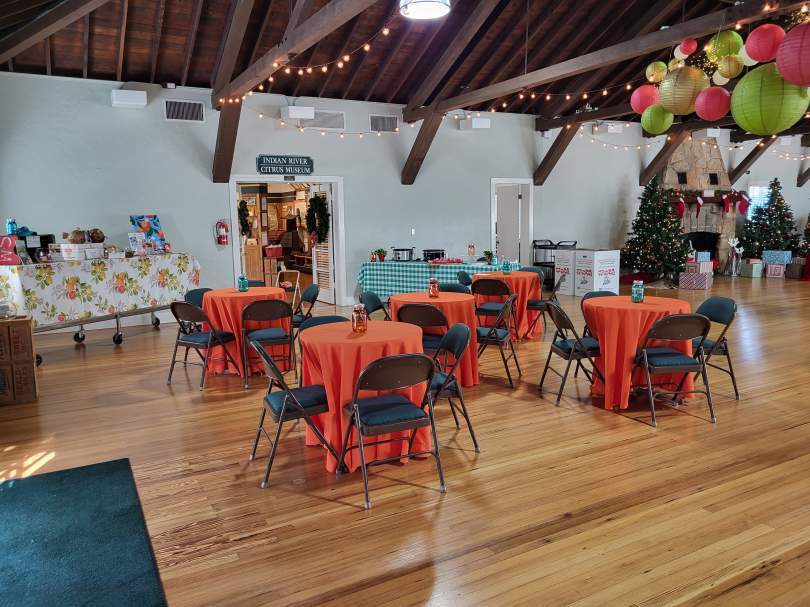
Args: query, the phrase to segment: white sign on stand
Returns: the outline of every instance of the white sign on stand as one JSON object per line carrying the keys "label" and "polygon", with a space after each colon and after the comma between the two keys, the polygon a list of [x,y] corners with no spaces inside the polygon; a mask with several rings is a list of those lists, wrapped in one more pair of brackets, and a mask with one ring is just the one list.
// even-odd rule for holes
{"label": "white sign on stand", "polygon": [[575,291],[574,282],[575,256],[575,250],[571,249],[559,249],[555,251],[555,286],[562,276],[564,278],[557,292],[563,295],[574,295]]}
{"label": "white sign on stand", "polygon": [[620,250],[575,250],[575,274],[574,295],[582,296],[591,291],[607,291],[619,294]]}

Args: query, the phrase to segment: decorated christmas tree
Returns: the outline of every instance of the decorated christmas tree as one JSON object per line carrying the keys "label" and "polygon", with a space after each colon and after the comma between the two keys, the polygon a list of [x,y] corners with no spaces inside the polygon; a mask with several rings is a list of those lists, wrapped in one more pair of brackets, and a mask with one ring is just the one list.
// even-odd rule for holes
{"label": "decorated christmas tree", "polygon": [[744,256],[750,258],[759,258],[764,250],[795,251],[799,250],[799,235],[796,229],[793,212],[787,204],[782,194],[782,186],[778,179],[774,178],[770,183],[767,203],[754,208],[752,216],[746,220],[741,241]]}
{"label": "decorated christmas tree", "polygon": [[657,175],[645,188],[640,199],[640,205],[635,219],[632,224],[632,231],[628,236],[623,253],[625,263],[635,271],[650,274],[656,279],[679,272],[683,269],[690,247],[687,239],[682,230],[681,221],[671,203],[669,191],[662,188]]}
{"label": "decorated christmas tree", "polygon": [[807,257],[810,253],[810,214],[808,214],[808,218],[804,228],[803,239],[798,252],[799,256]]}

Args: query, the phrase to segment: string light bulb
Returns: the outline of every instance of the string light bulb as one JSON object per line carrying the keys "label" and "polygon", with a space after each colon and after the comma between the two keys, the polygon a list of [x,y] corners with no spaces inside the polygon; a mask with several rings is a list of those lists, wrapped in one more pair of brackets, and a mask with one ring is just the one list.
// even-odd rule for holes
{"label": "string light bulb", "polygon": [[274,77],[272,76],[270,76],[268,80],[269,83],[273,83],[274,81]]}
{"label": "string light bulb", "polygon": [[536,93],[532,92],[530,96],[530,97],[533,101],[536,97]]}
{"label": "string light bulb", "polygon": [[278,62],[274,61],[272,64],[273,69],[274,68],[278,68],[279,66]]}
{"label": "string light bulb", "polygon": [[607,96],[608,95],[608,91],[607,89],[603,89],[602,94],[603,96]]}
{"label": "string light bulb", "polygon": [[566,100],[570,100],[571,99],[571,95],[570,94],[566,94],[565,97]]}
{"label": "string light bulb", "polygon": [[[279,124],[283,127],[283,126],[287,125],[286,124],[284,120],[280,120]],[[261,117],[264,115],[260,114],[260,118]]]}
{"label": "string light bulb", "polygon": [[546,101],[550,101],[551,100],[551,96],[550,94],[546,94],[545,99]]}
{"label": "string light bulb", "polygon": [[363,49],[365,52],[369,52],[371,49],[371,47],[369,43],[367,43],[363,45]]}
{"label": "string light bulb", "polygon": [[264,89],[264,85],[263,84],[259,84],[258,86],[258,90],[261,91],[265,90]]}
{"label": "string light bulb", "polygon": [[628,83],[627,85],[626,83],[625,89],[628,90],[628,91],[632,89],[632,85]]}
{"label": "string light bulb", "polygon": [[306,70],[307,73],[310,74],[311,74],[313,70],[312,69],[311,67],[307,67]]}
{"label": "string light bulb", "polygon": [[347,54],[344,54],[342,58],[344,62],[349,62],[351,58],[351,56]]}
{"label": "string light bulb", "polygon": [[329,70],[328,69],[326,65],[324,65],[321,67],[321,71],[324,73],[325,73]]}
{"label": "string light bulb", "polygon": [[382,33],[384,36],[388,36],[390,32],[390,30],[387,26],[382,29]]}
{"label": "string light bulb", "polygon": [[299,76],[303,76],[304,74],[304,70],[300,68],[299,67],[298,74]]}
{"label": "string light bulb", "polygon": [[291,74],[291,68],[287,67],[284,70],[285,74]]}

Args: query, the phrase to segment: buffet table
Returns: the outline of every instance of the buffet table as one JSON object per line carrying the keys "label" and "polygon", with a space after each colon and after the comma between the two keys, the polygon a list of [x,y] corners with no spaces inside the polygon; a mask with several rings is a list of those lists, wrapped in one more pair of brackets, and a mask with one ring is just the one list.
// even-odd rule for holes
{"label": "buffet table", "polygon": [[[200,265],[194,257],[184,254],[160,254],[120,259],[100,259],[13,266],[0,266],[0,299],[8,303],[13,314],[30,315],[33,319],[34,331],[38,332],[108,320],[116,320],[116,332],[112,340],[119,345],[123,338],[120,328],[120,317],[151,313],[168,307],[171,302],[184,299],[185,292],[200,285]],[[79,342],[85,338],[81,330],[73,337]],[[152,322],[156,326],[160,323],[153,314]]]}
{"label": "buffet table", "polygon": [[484,263],[431,264],[426,262],[390,262],[363,262],[358,277],[358,283],[363,291],[372,291],[384,301],[394,294],[424,291],[428,289],[429,280],[434,277],[440,282],[458,282],[457,274],[461,269],[471,275],[483,272],[489,272],[498,271],[498,267]]}

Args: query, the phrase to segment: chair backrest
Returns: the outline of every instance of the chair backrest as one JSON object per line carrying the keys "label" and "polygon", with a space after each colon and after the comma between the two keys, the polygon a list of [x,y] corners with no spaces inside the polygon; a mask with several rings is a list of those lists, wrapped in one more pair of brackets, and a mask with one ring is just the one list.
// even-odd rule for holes
{"label": "chair backrest", "polygon": [[320,288],[318,284],[313,282],[303,290],[301,297],[301,300],[309,303],[314,305],[317,300],[319,293]]}
{"label": "chair backrest", "polygon": [[646,335],[644,343],[642,347],[646,347],[647,341],[652,340],[675,341],[682,341],[691,340],[697,337],[705,338],[710,329],[711,323],[707,317],[700,314],[674,314],[665,317],[655,322]]}
{"label": "chair backrest", "polygon": [[580,307],[584,315],[584,304],[588,299],[595,298],[603,297],[616,296],[616,294],[612,292],[608,291],[590,291],[582,296],[580,303]]}
{"label": "chair backrest", "polygon": [[199,307],[202,307],[203,299],[205,293],[213,290],[209,288],[197,288],[187,291],[184,297],[184,301]]}
{"label": "chair backrest", "polygon": [[508,297],[512,294],[510,288],[503,280],[488,278],[480,278],[482,279],[475,280],[472,285],[472,293],[476,295],[489,296],[504,296]]}
{"label": "chair backrest", "polygon": [[289,388],[284,379],[283,375],[273,360],[272,357],[261,344],[251,340],[250,344],[259,355],[266,369],[266,373],[271,382],[279,385],[284,391],[289,391]]}
{"label": "chair backrest", "polygon": [[462,284],[458,283],[439,283],[439,292],[452,292],[468,294],[471,292],[467,287]]}
{"label": "chair backrest", "polygon": [[539,266],[522,266],[519,271],[527,272],[537,273],[542,284],[545,281],[546,277],[546,272],[544,268]]}
{"label": "chair backrest", "polygon": [[710,321],[727,326],[731,324],[735,317],[737,309],[736,303],[733,299],[717,296],[712,296],[704,301],[697,309],[696,313],[707,317]]}
{"label": "chair backrest", "polygon": [[437,351],[434,356],[435,359],[445,352],[451,354],[457,363],[466,351],[469,345],[470,339],[470,329],[465,323],[458,323],[451,326],[441,339]]}
{"label": "chair backrest", "polygon": [[279,271],[276,276],[275,285],[277,288],[281,282],[289,282],[293,283],[293,288],[297,287],[300,279],[300,272],[297,270],[288,270],[284,269]]}
{"label": "chair backrest", "polygon": [[343,316],[335,315],[327,315],[323,316],[317,316],[308,318],[302,322],[299,328],[299,336],[304,331],[309,328],[321,325],[342,322],[348,322],[351,320]]}
{"label": "chair backrest", "polygon": [[560,276],[560,277],[554,285],[552,292],[552,295],[556,297],[556,293],[558,292],[561,287],[562,282],[566,279],[566,275],[564,274]]}
{"label": "chair backrest", "polygon": [[405,389],[426,382],[430,385],[434,371],[433,359],[423,354],[402,354],[377,359],[366,366],[360,374],[355,387],[354,400],[357,400],[358,394],[360,390],[380,391]]}
{"label": "chair backrest", "polygon": [[264,287],[266,283],[262,280],[248,280],[248,287]]}
{"label": "chair backrest", "polygon": [[398,309],[397,314],[397,321],[416,325],[423,328],[438,327],[448,327],[448,322],[442,311],[436,307],[429,304],[405,304]]}
{"label": "chair backrest", "polygon": [[457,274],[457,278],[459,283],[464,286],[468,287],[472,285],[472,280],[471,276],[467,272],[463,270],[459,270]]}
{"label": "chair backrest", "polygon": [[281,300],[258,300],[250,303],[243,308],[242,313],[242,324],[244,325],[245,321],[271,321],[286,318],[291,318],[293,313],[292,308],[288,302]]}
{"label": "chair backrest", "polygon": [[546,310],[557,329],[557,331],[562,337],[566,337],[568,331],[572,331],[576,337],[576,331],[572,321],[565,311],[556,303],[552,302],[548,302]]}
{"label": "chair backrest", "polygon": [[210,325],[210,321],[202,308],[193,304],[184,302],[172,302],[170,306],[171,311],[178,323],[182,326],[186,323],[206,323]]}
{"label": "chair backrest", "polygon": [[373,291],[365,291],[361,294],[360,299],[361,303],[365,306],[368,314],[370,315],[378,310],[384,310],[384,306],[380,298]]}
{"label": "chair backrest", "polygon": [[506,329],[507,331],[511,331],[511,322],[513,318],[513,310],[517,297],[516,295],[510,295],[503,304],[493,326],[496,328]]}

